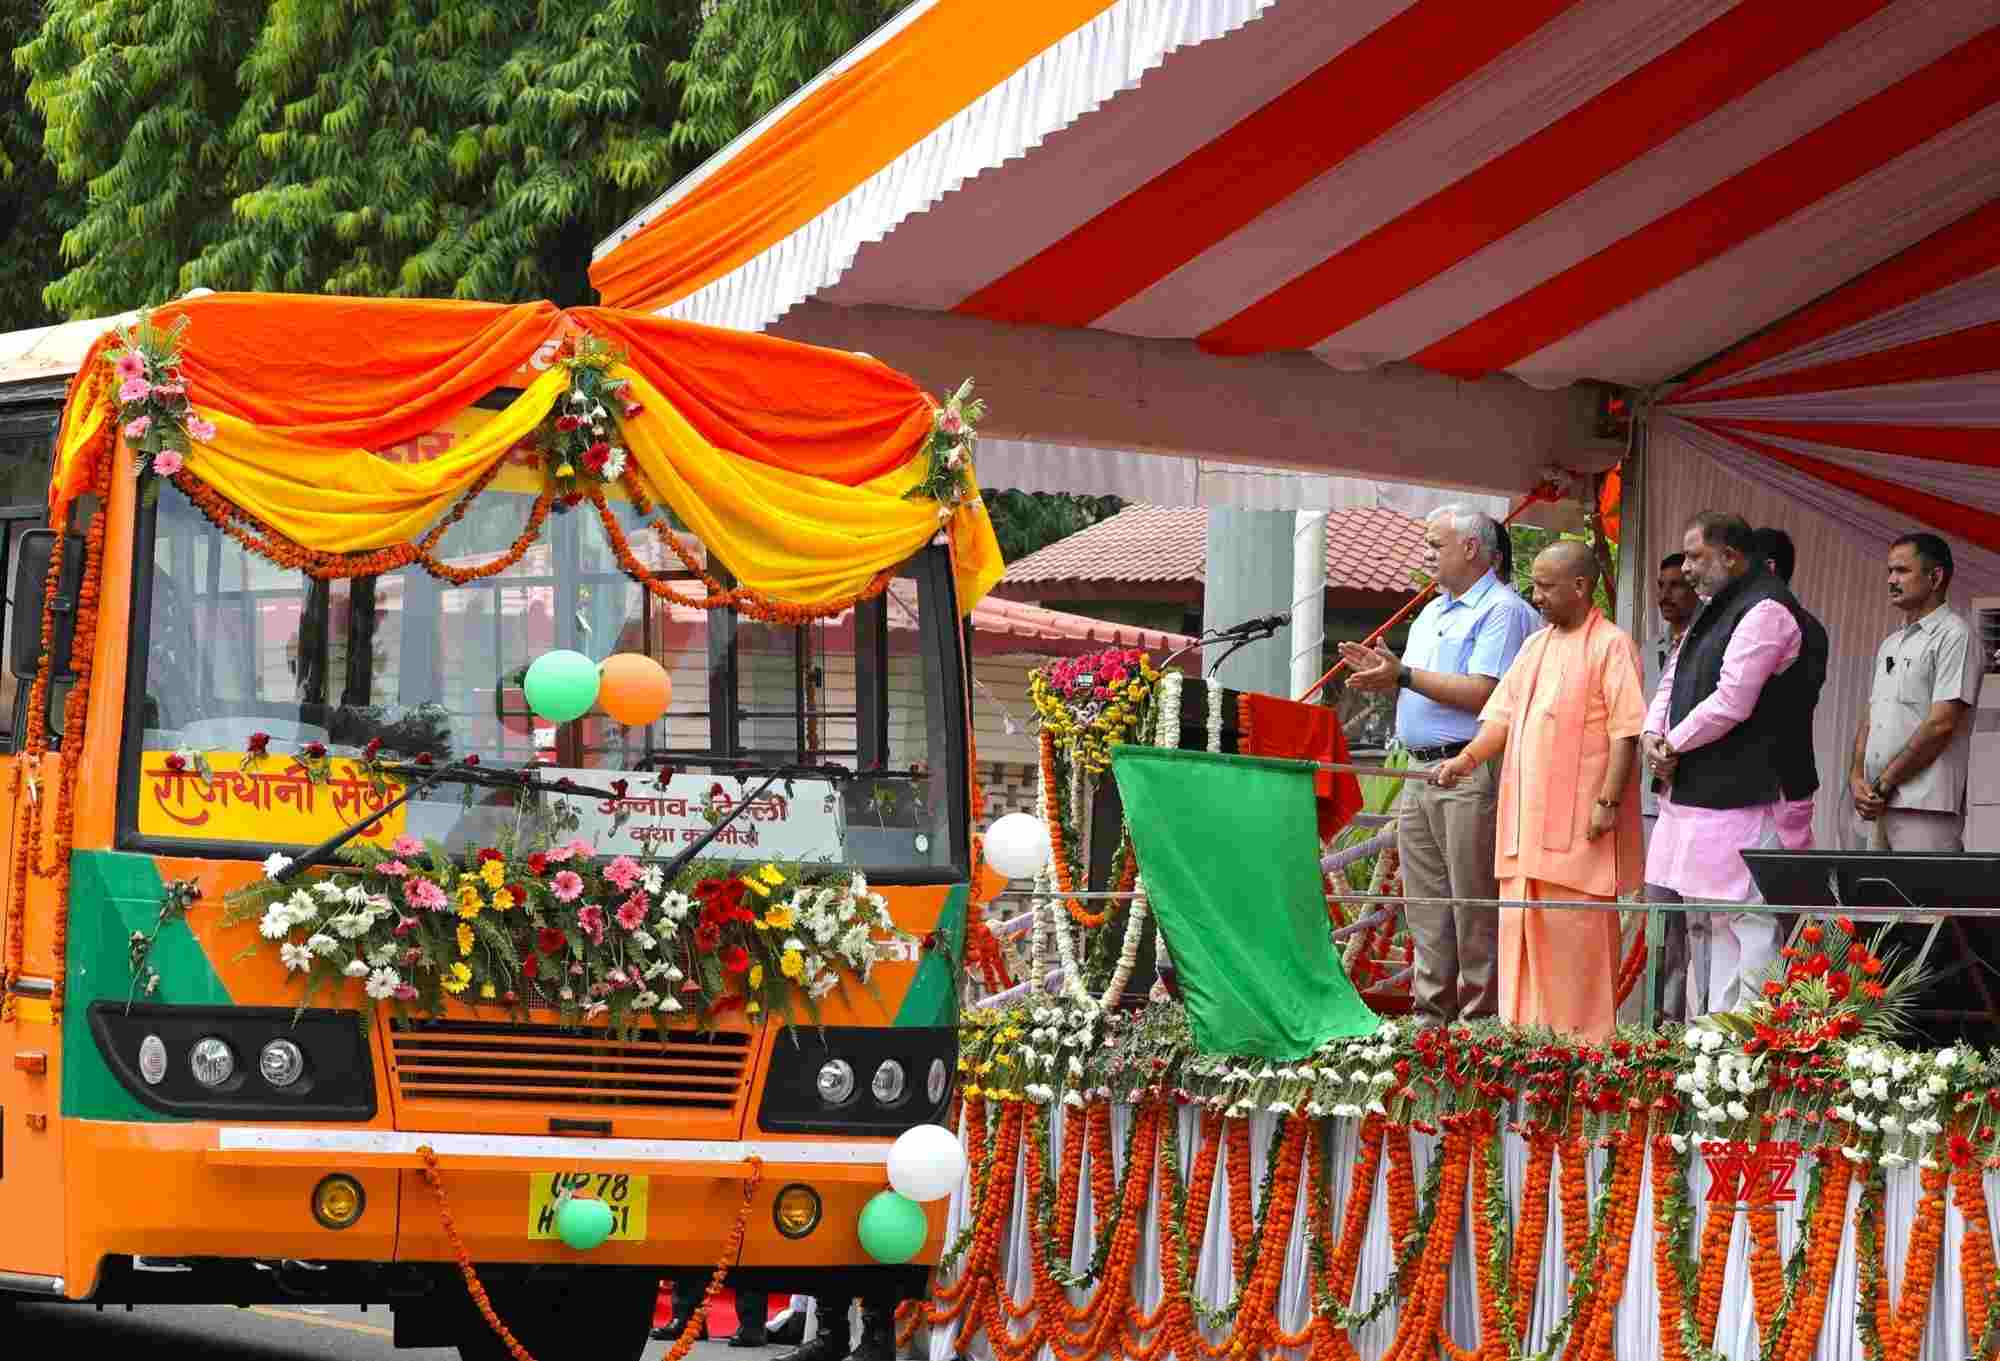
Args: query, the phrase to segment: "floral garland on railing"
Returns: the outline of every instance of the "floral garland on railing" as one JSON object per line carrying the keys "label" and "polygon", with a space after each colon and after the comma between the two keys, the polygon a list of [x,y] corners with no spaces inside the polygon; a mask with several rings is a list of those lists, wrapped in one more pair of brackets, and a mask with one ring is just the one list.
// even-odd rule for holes
{"label": "floral garland on railing", "polygon": [[[2000,1055],[1907,1051],[1887,1039],[1918,977],[1839,919],[1815,924],[1753,1008],[1659,1033],[1624,1031],[1604,1046],[1496,1024],[1423,1029],[1388,1022],[1366,1039],[1333,1041],[1296,1063],[1244,1062],[1197,1053],[1185,1014],[1173,1004],[1094,1017],[1083,1034],[1062,998],[974,1016],[960,1048],[967,1144],[974,1154],[967,1227],[945,1256],[930,1322],[959,1324],[958,1350],[983,1330],[1001,1361],[1024,1361],[1043,1345],[1074,1361],[1109,1353],[1199,1361],[1276,1346],[1307,1346],[1315,1361],[1357,1361],[1350,1335],[1400,1301],[1389,1361],[1415,1361],[1441,1348],[1458,1361],[1523,1357],[1557,1157],[1570,1296],[1538,1360],[1607,1361],[1649,1163],[1662,1354],[1670,1361],[1712,1361],[1734,1212],[1713,1206],[1698,1235],[1689,1172],[1705,1141],[1795,1139],[1812,1162],[1793,1250],[1781,1259],[1773,1208],[1751,1206],[1750,1296],[1766,1361],[1809,1361],[1822,1329],[1846,1222],[1849,1184],[1859,1179],[1857,1323],[1869,1361],[1916,1361],[1930,1309],[1949,1194],[1963,1215],[1963,1306],[1982,1361],[2000,1355],[2000,1290],[1981,1177],[2000,1166]],[[1341,1227],[1331,1224],[1329,1175],[1318,1159],[1309,1170],[1310,1319],[1300,1335],[1280,1326],[1264,1269],[1290,1233],[1295,1167],[1287,1152],[1320,1119],[1359,1120],[1357,1154]],[[1194,1296],[1192,1272],[1220,1156],[1226,1149],[1234,1282],[1219,1312]],[[1442,1331],[1442,1291],[1469,1190],[1482,1343],[1461,1348]],[[1898,1291],[1883,1264],[1881,1176],[1914,1162],[1923,1186]],[[1350,1298],[1385,1151],[1393,1280],[1369,1300]],[[1008,1298],[997,1253],[1011,1210],[1017,1159],[1035,1234],[1029,1299]],[[1128,1256],[1156,1175],[1163,1297],[1152,1311],[1140,1309]],[[1265,1191],[1250,1212],[1248,1117],[1275,1115]],[[1529,1161],[1517,1222],[1512,1224],[1498,1139],[1504,1130],[1527,1141]],[[1099,1221],[1089,1267],[1072,1272],[1067,1254],[1085,1174]],[[1182,1176],[1174,1107],[1200,1108],[1201,1141]],[[1135,1108],[1124,1159],[1110,1154],[1109,1103]],[[1440,1135],[1420,1191],[1411,1172],[1410,1137]],[[1052,1177],[1043,1152],[1056,1109],[1066,1129]],[[1593,1144],[1610,1152],[1593,1198],[1585,1163]],[[1062,1291],[1094,1290],[1081,1306]]]}
{"label": "floral garland on railing", "polygon": [[925,442],[926,471],[921,481],[905,494],[904,499],[930,498],[938,503],[940,520],[948,519],[951,513],[979,496],[972,477],[971,453],[976,440],[976,427],[986,414],[985,401],[973,397],[973,382],[969,377],[943,404],[934,408],[932,429]]}

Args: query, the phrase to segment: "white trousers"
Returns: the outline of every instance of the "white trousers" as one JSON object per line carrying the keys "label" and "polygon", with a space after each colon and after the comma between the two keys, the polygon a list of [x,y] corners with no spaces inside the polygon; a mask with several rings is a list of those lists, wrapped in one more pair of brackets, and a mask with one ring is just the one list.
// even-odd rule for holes
{"label": "white trousers", "polygon": [[[1763,974],[1779,959],[1779,922],[1769,914],[1721,911],[1687,913],[1689,955],[1686,982],[1689,1019],[1713,1012],[1733,1011],[1760,988]],[[1760,825],[1758,840],[1751,849],[1779,849],[1782,845],[1775,819],[1767,814]],[[1761,903],[1764,899],[1752,883],[1750,903]]]}

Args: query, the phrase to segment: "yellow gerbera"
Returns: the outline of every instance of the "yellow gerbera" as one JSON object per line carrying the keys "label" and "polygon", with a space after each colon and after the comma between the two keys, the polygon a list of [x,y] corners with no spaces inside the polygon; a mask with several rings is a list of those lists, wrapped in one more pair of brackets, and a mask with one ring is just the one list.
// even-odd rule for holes
{"label": "yellow gerbera", "polygon": [[758,871],[759,875],[769,886],[776,887],[782,885],[785,881],[785,876],[774,865],[767,863]]}
{"label": "yellow gerbera", "polygon": [[458,926],[456,935],[460,956],[466,956],[472,952],[475,937],[472,926],[462,921]]}
{"label": "yellow gerbera", "polygon": [[748,985],[752,990],[761,987],[764,975],[764,967],[760,964],[752,964],[748,974]]}
{"label": "yellow gerbera", "polygon": [[780,959],[780,970],[785,977],[802,982],[805,973],[804,956],[799,950],[786,950]]}
{"label": "yellow gerbera", "polygon": [[740,881],[747,887],[762,897],[768,897],[771,889],[756,876],[752,875],[740,876]]}
{"label": "yellow gerbera", "polygon": [[475,883],[462,883],[458,892],[458,914],[468,920],[475,919],[483,908],[484,901]]}
{"label": "yellow gerbera", "polygon": [[495,984],[488,982],[481,985],[480,992],[481,999],[491,1000],[496,998],[497,994]]}
{"label": "yellow gerbera", "polygon": [[794,925],[796,914],[793,908],[787,904],[774,904],[766,913],[761,923],[765,928],[777,930],[788,929]]}
{"label": "yellow gerbera", "polygon": [[479,874],[489,888],[498,889],[504,884],[506,876],[506,864],[499,860],[486,860],[482,865]]}
{"label": "yellow gerbera", "polygon": [[494,910],[503,912],[516,905],[513,894],[507,888],[497,888],[494,893],[489,906]]}
{"label": "yellow gerbera", "polygon": [[472,973],[469,967],[462,963],[453,963],[450,967],[443,985],[447,991],[455,995],[463,992],[470,985]]}

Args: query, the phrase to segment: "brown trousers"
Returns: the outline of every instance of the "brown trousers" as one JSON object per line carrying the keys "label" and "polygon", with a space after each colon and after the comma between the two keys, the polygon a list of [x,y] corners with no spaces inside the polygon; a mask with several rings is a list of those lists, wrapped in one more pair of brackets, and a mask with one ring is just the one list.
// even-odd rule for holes
{"label": "brown trousers", "polygon": [[[1396,830],[1405,894],[1413,898],[1496,899],[1499,892],[1495,873],[1498,761],[1484,764],[1449,791],[1411,781],[1404,794]],[[1410,907],[1404,909],[1415,947],[1411,1012],[1421,1021],[1436,1023],[1495,1016],[1498,1008],[1498,908],[1490,906]]]}

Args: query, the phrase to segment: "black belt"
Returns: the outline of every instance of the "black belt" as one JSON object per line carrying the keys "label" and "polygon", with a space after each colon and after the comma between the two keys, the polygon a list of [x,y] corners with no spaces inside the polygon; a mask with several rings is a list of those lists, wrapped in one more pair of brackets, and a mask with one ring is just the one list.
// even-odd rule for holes
{"label": "black belt", "polygon": [[1413,760],[1424,762],[1440,761],[1459,755],[1469,744],[1469,740],[1435,747],[1415,748],[1406,749],[1409,757]]}

